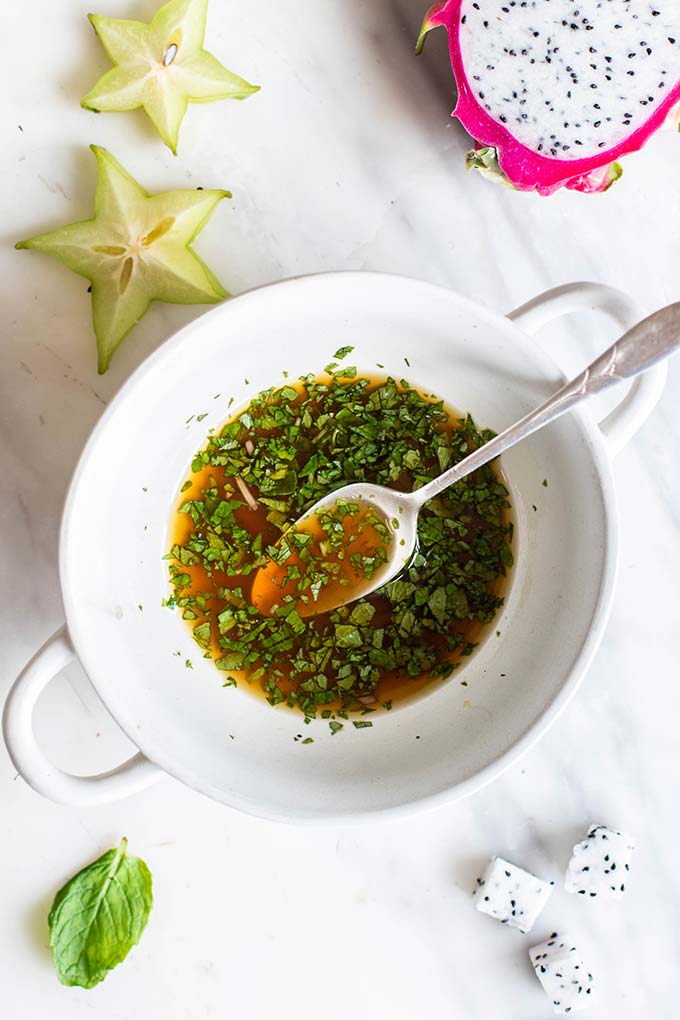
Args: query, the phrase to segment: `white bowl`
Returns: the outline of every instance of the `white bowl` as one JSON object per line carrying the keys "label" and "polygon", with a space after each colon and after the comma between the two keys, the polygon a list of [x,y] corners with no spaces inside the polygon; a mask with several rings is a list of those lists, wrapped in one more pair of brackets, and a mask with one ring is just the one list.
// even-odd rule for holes
{"label": "white bowl", "polygon": [[[169,340],[139,368],[110,405],[87,444],[71,484],[61,528],[60,569],[67,624],[36,656],[13,687],[5,709],[5,739],[16,768],[35,789],[60,802],[87,804],[116,798],[153,782],[165,772],[226,804],[254,814],[282,820],[346,818],[433,804],[467,795],[498,775],[543,733],[572,696],[600,641],[611,601],[616,568],[617,524],[609,451],[602,431],[587,413],[575,411],[520,445],[503,459],[515,509],[517,565],[507,603],[492,634],[463,668],[422,698],[390,713],[375,713],[371,729],[346,728],[334,737],[322,719],[305,726],[299,714],[271,707],[239,689],[222,689],[220,673],[201,656],[180,616],[160,606],[168,591],[166,553],[171,507],[192,456],[210,428],[223,422],[229,397],[238,405],[284,378],[321,370],[340,345],[353,344],[352,364],[372,372],[377,364],[473,415],[479,424],[499,431],[540,402],[564,380],[559,368],[524,332],[577,307],[602,307],[625,328],[640,317],[623,294],[595,285],[574,285],[543,296],[515,314],[514,322],[440,288],[397,277],[346,272],[296,279],[248,293],[211,311]],[[49,763],[32,735],[33,704],[50,678],[76,654],[102,700],[141,753],[102,777],[70,777]],[[664,369],[643,376],[607,423],[611,441],[621,443],[641,423],[659,395]],[[307,746],[293,740],[302,731],[315,739]]]}

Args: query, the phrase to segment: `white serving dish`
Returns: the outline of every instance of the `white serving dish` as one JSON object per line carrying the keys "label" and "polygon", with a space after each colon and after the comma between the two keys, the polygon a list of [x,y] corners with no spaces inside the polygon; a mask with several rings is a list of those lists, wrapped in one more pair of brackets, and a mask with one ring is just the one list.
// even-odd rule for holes
{"label": "white serving dish", "polygon": [[[624,294],[596,284],[573,284],[542,296],[505,318],[449,291],[409,279],[368,273],[335,273],[290,280],[245,294],[204,315],[163,344],[124,385],[92,433],[74,475],[63,515],[59,567],[67,624],[35,655],[10,692],[4,714],[5,741],[18,771],[38,791],[61,803],[92,804],[132,793],[168,773],[197,790],[240,810],[279,820],[347,819],[438,804],[467,795],[494,779],[542,735],[572,697],[602,637],[614,589],[617,554],[617,517],[610,454],[630,437],[657,401],[666,375],[663,366],[641,377],[600,427],[586,410],[573,412],[511,451],[503,460],[515,507],[517,564],[507,603],[493,633],[453,679],[400,709],[373,715],[373,728],[331,735],[324,720],[305,726],[299,714],[270,707],[242,690],[221,688],[221,675],[201,656],[180,616],[160,606],[169,589],[165,554],[170,513],[181,480],[209,428],[221,424],[229,396],[238,404],[284,378],[322,369],[339,345],[354,344],[351,360],[361,369],[375,370],[375,363],[471,413],[479,424],[500,431],[549,395],[564,380],[559,367],[529,335],[550,319],[579,308],[602,308],[624,329],[641,317]],[[99,776],[73,777],[51,765],[34,739],[31,722],[34,703],[50,679],[77,655],[103,702],[140,752],[115,770]],[[292,738],[304,730],[315,742],[304,746]],[[186,419],[207,412],[200,425]]]}

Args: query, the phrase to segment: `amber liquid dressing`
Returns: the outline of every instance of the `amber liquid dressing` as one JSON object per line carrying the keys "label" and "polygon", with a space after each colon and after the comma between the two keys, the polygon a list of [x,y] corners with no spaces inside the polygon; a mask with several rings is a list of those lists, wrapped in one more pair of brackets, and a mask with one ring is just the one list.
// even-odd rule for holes
{"label": "amber liquid dressing", "polygon": [[[171,545],[184,545],[195,529],[191,516],[179,510],[187,500],[201,500],[203,491],[216,484],[221,495],[226,491],[239,495],[234,479],[226,475],[220,466],[208,465],[187,477],[192,485],[181,493],[172,517],[169,535]],[[394,706],[417,697],[425,691],[449,680],[424,674],[418,677],[409,676],[402,668],[382,675],[375,692],[376,704],[370,706],[378,709],[387,702]],[[182,568],[191,578],[190,592],[217,592],[221,589],[241,588],[247,600],[252,603],[253,588],[259,571],[255,570],[248,575],[229,576],[212,564],[210,577],[202,564]],[[245,505],[235,511],[236,522],[253,536],[262,535],[262,548],[276,544],[281,538],[281,530],[267,519],[268,508],[260,503],[255,509]],[[495,621],[462,620],[451,626],[450,633],[460,634],[468,643],[479,646],[495,625]],[[216,660],[222,655],[215,619],[229,603],[215,595],[210,601],[212,641],[208,654]],[[393,610],[390,601],[378,593],[363,597],[376,608],[370,626],[378,628],[386,624]],[[260,680],[250,682],[248,672],[230,670],[239,687],[266,701],[268,696]],[[500,575],[487,587],[491,593],[501,598],[506,597],[512,571],[507,571],[505,575]],[[440,431],[452,431],[460,427],[459,421],[466,416],[445,405],[448,420]],[[268,612],[276,598],[275,594],[257,596],[254,602],[262,612]],[[443,653],[446,648],[445,636],[433,632],[428,640]],[[285,677],[276,681],[286,696],[296,687],[296,682]],[[410,491],[409,480],[407,476],[396,481],[393,488]],[[460,651],[446,652],[446,659],[455,664],[464,657]],[[506,485],[505,479],[495,464],[492,470],[498,481]],[[334,711],[341,707],[339,701],[322,706]],[[346,588],[346,602],[352,601],[352,584]],[[241,407],[227,422],[235,420],[244,411]],[[327,615],[320,611],[316,618],[321,624]],[[294,646],[289,653],[291,661],[297,651]],[[372,386],[380,385],[384,380],[379,378]],[[292,384],[298,389],[302,392],[302,384]],[[257,443],[257,431],[253,435],[253,443]],[[482,531],[485,524],[480,519],[479,526]],[[316,608],[323,610],[323,602]]]}

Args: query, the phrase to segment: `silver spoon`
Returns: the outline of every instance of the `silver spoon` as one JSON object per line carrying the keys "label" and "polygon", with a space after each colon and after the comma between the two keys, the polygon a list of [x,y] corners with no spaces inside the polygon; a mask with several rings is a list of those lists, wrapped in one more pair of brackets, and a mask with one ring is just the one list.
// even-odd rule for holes
{"label": "silver spoon", "polygon": [[329,511],[340,500],[348,503],[366,502],[384,518],[392,533],[392,539],[386,547],[387,559],[386,564],[369,578],[360,579],[348,590],[337,587],[337,600],[331,604],[325,598],[324,611],[368,595],[396,576],[410,560],[416,547],[418,514],[426,502],[573,408],[576,404],[624,380],[639,375],[680,348],[680,301],[658,311],[634,326],[578,376],[560,389],[544,403],[429,483],[410,493],[402,493],[386,487],[362,482],[347,485],[324,496],[308,510],[293,527],[297,528],[323,510]]}

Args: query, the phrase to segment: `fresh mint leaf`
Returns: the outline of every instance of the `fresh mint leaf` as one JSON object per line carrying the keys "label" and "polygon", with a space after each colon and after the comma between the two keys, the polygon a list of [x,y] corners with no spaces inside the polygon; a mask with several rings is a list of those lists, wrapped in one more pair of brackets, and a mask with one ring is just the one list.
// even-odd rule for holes
{"label": "fresh mint leaf", "polygon": [[355,648],[361,646],[362,640],[360,632],[356,626],[350,625],[340,624],[335,626],[335,637],[336,643],[339,648]]}
{"label": "fresh mint leaf", "polygon": [[58,978],[63,985],[91,988],[101,982],[113,968],[124,960],[133,946],[137,944],[147,923],[153,901],[151,875],[147,866],[140,858],[126,856],[127,839],[123,838],[119,847],[110,850],[71,878],[57,894],[48,917],[51,945]]}
{"label": "fresh mint leaf", "polygon": [[360,601],[353,608],[350,615],[350,622],[359,626],[367,625],[371,622],[376,610],[374,605],[364,601]]}
{"label": "fresh mint leaf", "polygon": [[334,357],[336,359],[341,360],[343,359],[354,350],[354,346],[346,345],[341,347],[335,352]]}
{"label": "fresh mint leaf", "polygon": [[205,621],[193,628],[193,634],[194,638],[199,645],[205,648],[209,646],[211,638],[211,627],[209,621]]}

